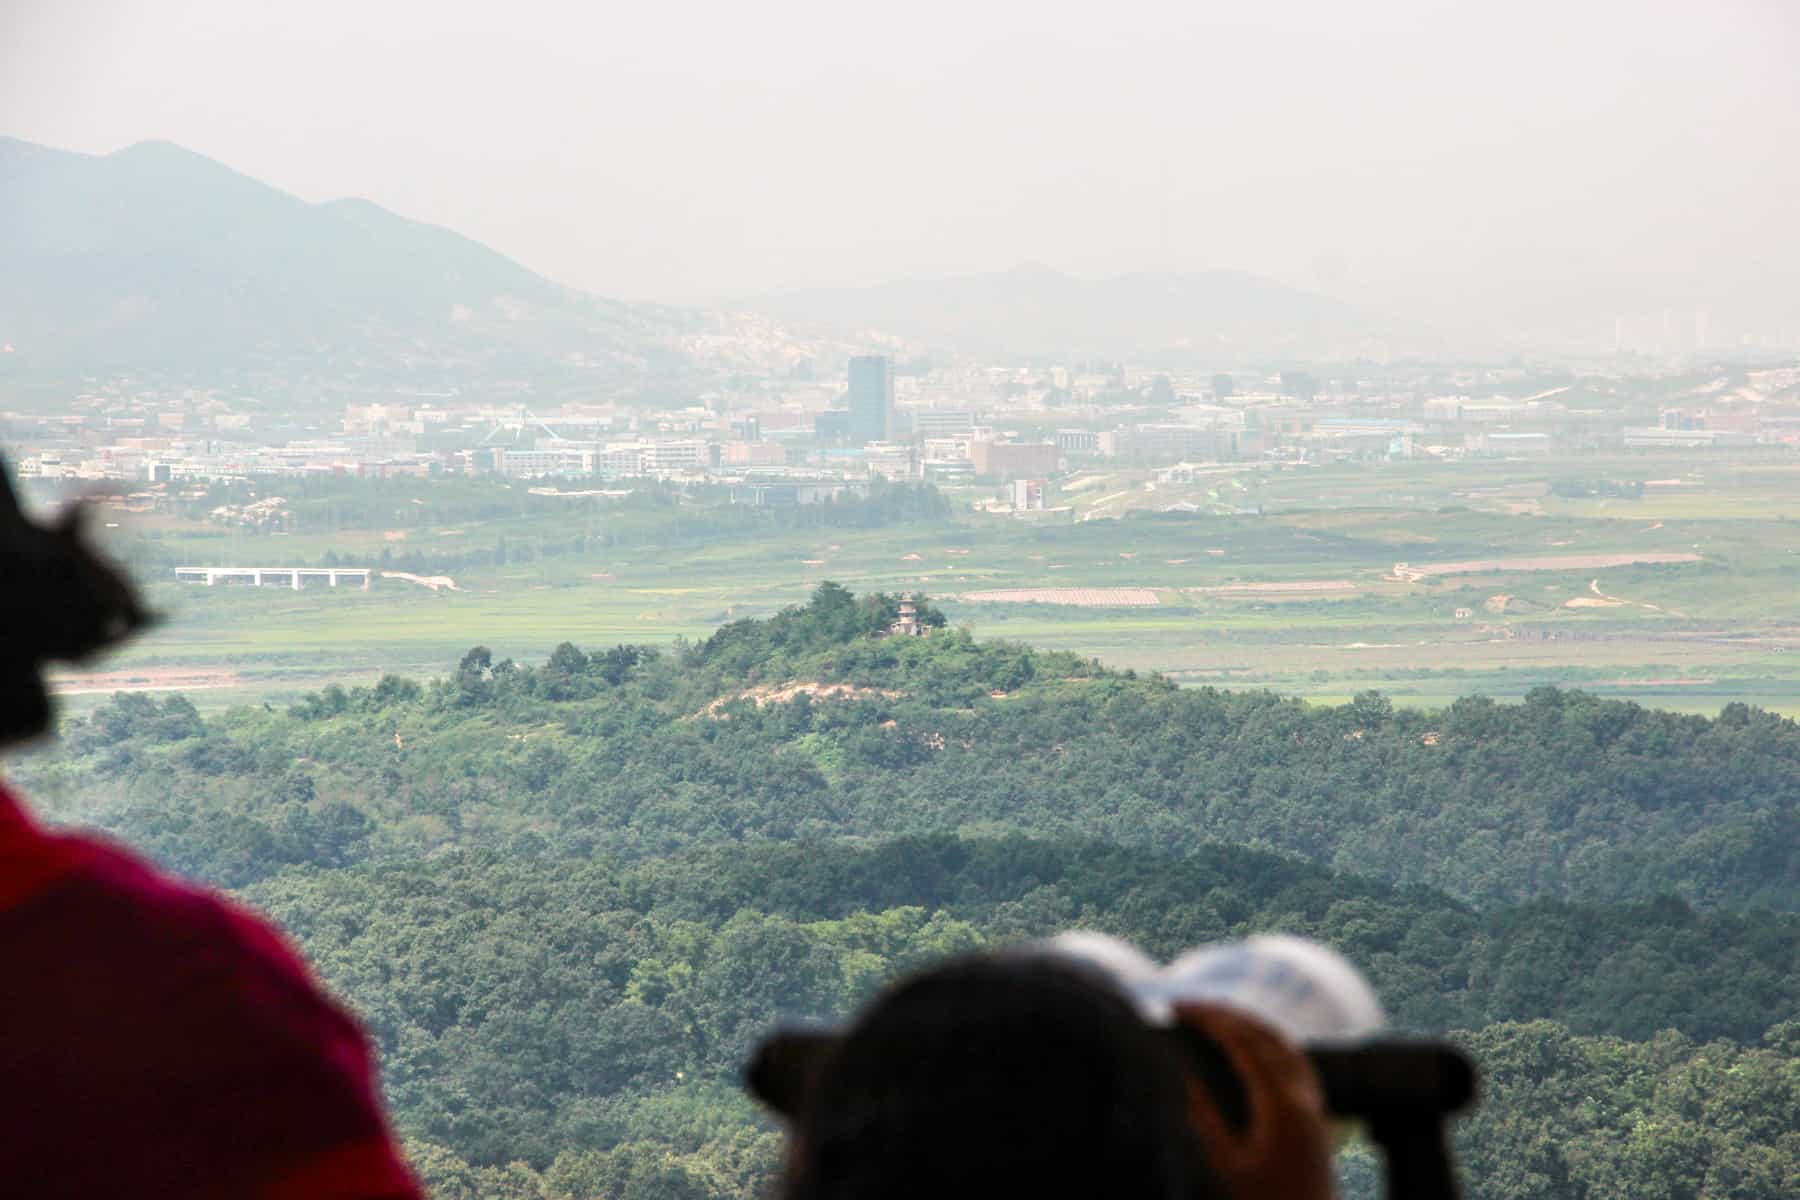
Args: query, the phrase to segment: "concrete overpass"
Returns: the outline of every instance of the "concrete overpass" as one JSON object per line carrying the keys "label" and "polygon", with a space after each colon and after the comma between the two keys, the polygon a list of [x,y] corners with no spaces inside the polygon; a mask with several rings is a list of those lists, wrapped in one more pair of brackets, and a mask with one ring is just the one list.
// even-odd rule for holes
{"label": "concrete overpass", "polygon": [[179,582],[201,583],[207,586],[225,585],[274,586],[299,590],[310,583],[323,583],[334,588],[343,585],[354,586],[366,591],[371,587],[372,571],[368,568],[303,567],[227,567],[185,566],[176,568],[176,577]]}

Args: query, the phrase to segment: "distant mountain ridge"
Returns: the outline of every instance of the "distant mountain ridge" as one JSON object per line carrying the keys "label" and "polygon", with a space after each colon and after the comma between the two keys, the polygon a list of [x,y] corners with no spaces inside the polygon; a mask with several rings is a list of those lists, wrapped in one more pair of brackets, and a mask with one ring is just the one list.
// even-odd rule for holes
{"label": "distant mountain ridge", "polygon": [[503,256],[451,231],[408,220],[361,199],[310,204],[166,141],[142,143],[105,156],[88,156],[0,138],[0,337],[24,363],[47,368],[184,370],[297,362],[381,369],[429,358],[446,364],[509,358],[523,366],[579,354],[626,369],[643,367],[642,341],[661,330],[625,305],[607,304],[553,284]]}
{"label": "distant mountain ridge", "polygon": [[781,371],[806,358],[832,371],[849,354],[881,347],[1017,358],[1229,361],[1253,356],[1301,358],[1341,350],[1367,327],[1350,306],[1240,272],[1126,275],[1087,281],[1038,266],[954,279],[787,293],[724,312],[604,299],[555,283],[478,242],[355,198],[312,204],[170,142],[143,142],[106,155],[81,154],[0,136],[0,380],[88,377],[147,371],[204,383],[244,376],[381,383],[402,378],[464,386],[521,381],[564,395],[688,397],[731,373]]}
{"label": "distant mountain ridge", "polygon": [[263,367],[365,378],[419,371],[567,379],[614,388],[683,375],[695,366],[694,338],[730,341],[739,326],[715,313],[602,299],[552,282],[469,238],[353,198],[311,204],[169,142],[148,142],[96,157],[0,137],[0,346],[0,368],[21,372],[152,370],[191,375]]}
{"label": "distant mountain ridge", "polygon": [[1371,321],[1348,304],[1243,272],[1137,273],[1088,280],[1037,265],[1025,265],[1004,272],[931,280],[900,281],[869,287],[800,290],[740,303],[779,318],[887,331],[921,343],[974,354],[1154,359],[1190,356],[1207,360],[1252,352],[1295,355],[1323,354],[1371,333]]}

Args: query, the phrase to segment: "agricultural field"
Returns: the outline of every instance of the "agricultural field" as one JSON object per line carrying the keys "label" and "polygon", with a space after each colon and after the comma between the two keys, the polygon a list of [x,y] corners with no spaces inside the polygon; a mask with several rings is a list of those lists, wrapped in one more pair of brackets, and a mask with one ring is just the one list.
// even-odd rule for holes
{"label": "agricultural field", "polygon": [[[74,708],[115,690],[180,688],[203,706],[290,698],[327,680],[362,681],[384,672],[441,675],[473,644],[490,645],[497,658],[538,659],[565,639],[587,646],[697,639],[731,618],[768,615],[832,578],[856,590],[920,591],[977,634],[1095,656],[1116,667],[1163,671],[1185,684],[1273,689],[1330,704],[1374,687],[1404,705],[1436,706],[1470,692],[1512,698],[1542,683],[1568,684],[1669,708],[1708,713],[1736,700],[1800,715],[1800,456],[1768,450],[1734,455],[1694,452],[1563,460],[1359,463],[1299,468],[1231,467],[1192,483],[1158,484],[1147,471],[1082,476],[1066,498],[1075,511],[1056,524],[972,511],[990,493],[967,488],[933,510],[767,519],[704,495],[536,494],[492,480],[344,484],[345,494],[296,498],[278,531],[224,525],[202,513],[108,511],[106,536],[137,573],[165,621],[126,652],[59,680]],[[372,568],[371,589],[177,584],[175,566],[330,566]]]}

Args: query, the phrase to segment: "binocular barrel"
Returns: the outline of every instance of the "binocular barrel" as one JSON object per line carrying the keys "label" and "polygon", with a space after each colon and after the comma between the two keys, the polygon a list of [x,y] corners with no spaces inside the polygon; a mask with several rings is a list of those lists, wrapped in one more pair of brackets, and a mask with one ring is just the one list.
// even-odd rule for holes
{"label": "binocular barrel", "polygon": [[1383,1037],[1343,1047],[1323,1046],[1309,1048],[1306,1052],[1323,1088],[1327,1110],[1337,1117],[1370,1121],[1410,1114],[1446,1117],[1473,1102],[1476,1090],[1476,1071],[1466,1054],[1444,1042]]}

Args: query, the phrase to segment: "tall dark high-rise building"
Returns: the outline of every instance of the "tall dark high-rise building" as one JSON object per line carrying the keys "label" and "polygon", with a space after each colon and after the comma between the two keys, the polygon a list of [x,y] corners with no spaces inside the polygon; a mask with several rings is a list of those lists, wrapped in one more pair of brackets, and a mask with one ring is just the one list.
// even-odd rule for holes
{"label": "tall dark high-rise building", "polygon": [[1299,371],[1281,371],[1279,376],[1280,390],[1283,395],[1291,397],[1302,403],[1311,403],[1315,398],[1318,388],[1316,379],[1308,373]]}
{"label": "tall dark high-rise building", "polygon": [[892,358],[885,356],[858,356],[850,359],[848,373],[849,395],[849,440],[854,444],[886,440],[894,426],[893,416],[894,376]]}

